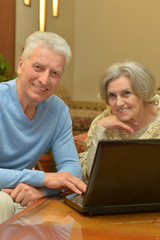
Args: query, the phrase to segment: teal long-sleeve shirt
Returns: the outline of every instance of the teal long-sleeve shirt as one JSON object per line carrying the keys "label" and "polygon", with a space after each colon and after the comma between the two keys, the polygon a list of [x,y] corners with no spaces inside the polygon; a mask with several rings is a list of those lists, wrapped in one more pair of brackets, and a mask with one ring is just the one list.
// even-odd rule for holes
{"label": "teal long-sleeve shirt", "polygon": [[[43,187],[44,177],[44,172],[33,170],[32,169],[43,154],[51,147],[54,159],[56,163],[57,171],[60,172],[68,171],[73,175],[79,178],[82,177],[81,167],[73,139],[72,132],[72,122],[70,117],[68,108],[61,99],[54,95],[39,104],[35,115],[32,121],[29,120],[24,113],[17,97],[16,86],[16,79],[0,84],[0,189],[7,188],[15,188],[20,183],[24,183],[34,187]],[[57,193],[57,189],[50,189],[44,188],[46,196]]]}

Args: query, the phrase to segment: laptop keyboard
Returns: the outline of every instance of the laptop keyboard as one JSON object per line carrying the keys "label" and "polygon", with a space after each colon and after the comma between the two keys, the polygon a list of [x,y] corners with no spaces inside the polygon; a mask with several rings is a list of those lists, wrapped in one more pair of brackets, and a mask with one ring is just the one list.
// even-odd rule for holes
{"label": "laptop keyboard", "polygon": [[70,201],[76,204],[81,207],[83,202],[84,194],[80,195],[77,195],[70,198],[67,196],[68,199],[70,199]]}

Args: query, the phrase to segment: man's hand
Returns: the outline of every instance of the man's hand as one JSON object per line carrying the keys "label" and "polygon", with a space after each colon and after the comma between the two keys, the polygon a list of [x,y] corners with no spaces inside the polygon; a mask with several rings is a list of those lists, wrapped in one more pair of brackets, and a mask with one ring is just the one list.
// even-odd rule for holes
{"label": "man's hand", "polygon": [[33,203],[43,197],[44,197],[44,193],[42,189],[43,188],[35,188],[22,183],[19,183],[15,189],[4,189],[0,190],[10,195],[15,202],[20,203],[22,207],[31,205]]}
{"label": "man's hand", "polygon": [[75,177],[68,172],[59,172],[57,173],[45,173],[44,184],[45,187],[49,188],[62,189],[70,192],[74,192],[78,194],[81,194],[85,192],[86,188],[86,184],[80,179],[76,177]]}
{"label": "man's hand", "polygon": [[130,134],[132,134],[134,131],[133,127],[137,126],[137,122],[133,119],[132,119],[128,122],[124,122],[120,121],[118,117],[116,115],[113,115],[106,117],[102,119],[97,122],[97,126],[101,126],[109,130],[118,129],[122,131],[122,132],[126,132]]}

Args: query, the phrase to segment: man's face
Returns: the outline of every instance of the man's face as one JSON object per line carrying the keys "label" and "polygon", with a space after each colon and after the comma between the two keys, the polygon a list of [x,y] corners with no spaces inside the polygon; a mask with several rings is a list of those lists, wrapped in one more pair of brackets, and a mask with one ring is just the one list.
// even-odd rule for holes
{"label": "man's face", "polygon": [[62,55],[48,48],[44,47],[38,47],[33,50],[33,51],[31,56],[26,59],[23,64],[21,57],[18,66],[18,74],[19,76],[17,82],[17,94],[20,101],[28,103],[33,103],[37,104],[46,99],[50,97],[55,91],[58,85],[64,69],[65,63],[65,57]]}

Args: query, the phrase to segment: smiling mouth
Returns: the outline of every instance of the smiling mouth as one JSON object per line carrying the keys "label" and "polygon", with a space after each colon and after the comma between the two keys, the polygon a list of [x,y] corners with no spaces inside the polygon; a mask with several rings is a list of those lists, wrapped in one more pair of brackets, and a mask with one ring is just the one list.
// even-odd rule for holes
{"label": "smiling mouth", "polygon": [[123,108],[125,109],[118,109],[118,112],[121,112],[119,113],[123,112],[121,113],[128,111],[128,108]]}
{"label": "smiling mouth", "polygon": [[47,89],[37,86],[33,84],[33,86],[37,89],[41,91],[46,91]]}

